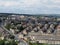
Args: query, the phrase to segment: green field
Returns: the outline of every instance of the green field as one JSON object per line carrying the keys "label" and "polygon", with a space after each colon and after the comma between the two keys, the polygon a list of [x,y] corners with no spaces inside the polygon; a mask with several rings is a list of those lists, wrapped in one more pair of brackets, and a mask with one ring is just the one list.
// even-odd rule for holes
{"label": "green field", "polygon": [[49,44],[39,43],[29,43],[29,45],[47,45]]}

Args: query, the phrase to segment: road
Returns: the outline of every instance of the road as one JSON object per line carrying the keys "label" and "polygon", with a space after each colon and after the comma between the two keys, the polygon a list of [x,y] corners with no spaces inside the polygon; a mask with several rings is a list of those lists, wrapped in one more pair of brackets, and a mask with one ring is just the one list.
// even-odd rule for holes
{"label": "road", "polygon": [[[41,42],[45,42],[44,41],[48,43],[56,43],[57,44],[58,42],[60,45],[60,36],[54,36],[56,35],[50,36],[45,35],[42,35],[34,37],[37,39],[35,40],[39,39],[37,40],[41,40]],[[4,30],[10,34],[14,36],[15,36],[16,40],[19,40],[20,41],[19,45],[28,45],[28,43],[23,41],[23,40],[18,38],[18,36],[14,34],[10,31],[6,29],[2,24],[0,27],[0,30]],[[48,41],[47,42],[47,40],[48,40]],[[54,45],[55,45],[55,44],[54,44]]]}
{"label": "road", "polygon": [[[50,43],[55,44],[53,43],[57,44],[60,44],[60,37],[56,36],[54,36],[56,37],[52,36],[41,35],[36,37],[35,38],[39,40],[40,40],[41,43]],[[19,45],[29,45],[27,43],[22,40],[18,38],[19,37],[14,34],[10,32],[12,31],[9,31],[2,26],[1,25],[0,29],[3,33],[3,29],[4,30],[10,34],[15,36],[16,40],[19,40],[20,41]]]}
{"label": "road", "polygon": [[31,40],[33,36],[34,38],[34,40],[41,42],[39,43],[44,43],[55,44],[60,44],[60,36],[54,35],[55,34],[49,35],[45,35],[37,33],[29,33],[29,36],[31,36]]}
{"label": "road", "polygon": [[3,25],[1,25],[1,29],[4,30],[10,34],[16,37],[15,38],[15,39],[20,41],[21,42],[17,45],[28,45],[28,43],[23,41],[23,40],[18,38],[18,36],[14,34],[10,31],[6,29]]}

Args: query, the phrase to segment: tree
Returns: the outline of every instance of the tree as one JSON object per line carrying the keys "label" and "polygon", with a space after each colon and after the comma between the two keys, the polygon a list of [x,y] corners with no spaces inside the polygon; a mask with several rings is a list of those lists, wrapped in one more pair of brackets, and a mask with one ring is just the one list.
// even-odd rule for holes
{"label": "tree", "polygon": [[[4,40],[0,40],[0,45],[18,45],[18,42],[14,40],[9,41],[5,39]],[[7,41],[7,42],[6,43],[6,41]]]}
{"label": "tree", "polygon": [[7,28],[9,31],[11,27],[11,24],[10,23],[6,25],[5,28]]}
{"label": "tree", "polygon": [[24,30],[23,26],[20,26],[16,28],[20,31],[18,32],[20,32]]}

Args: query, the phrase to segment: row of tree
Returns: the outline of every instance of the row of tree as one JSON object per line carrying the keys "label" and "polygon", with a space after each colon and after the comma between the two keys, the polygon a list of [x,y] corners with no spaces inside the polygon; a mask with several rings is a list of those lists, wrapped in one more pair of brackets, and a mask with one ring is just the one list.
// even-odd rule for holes
{"label": "row of tree", "polygon": [[18,42],[14,40],[10,40],[10,41],[5,39],[3,40],[0,39],[0,45],[18,45]]}

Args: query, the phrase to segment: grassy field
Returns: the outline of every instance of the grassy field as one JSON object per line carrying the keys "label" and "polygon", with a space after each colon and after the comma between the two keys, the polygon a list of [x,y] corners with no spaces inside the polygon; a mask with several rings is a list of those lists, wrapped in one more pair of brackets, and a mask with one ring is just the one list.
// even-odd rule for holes
{"label": "grassy field", "polygon": [[39,43],[29,43],[29,45],[47,45],[49,44]]}

